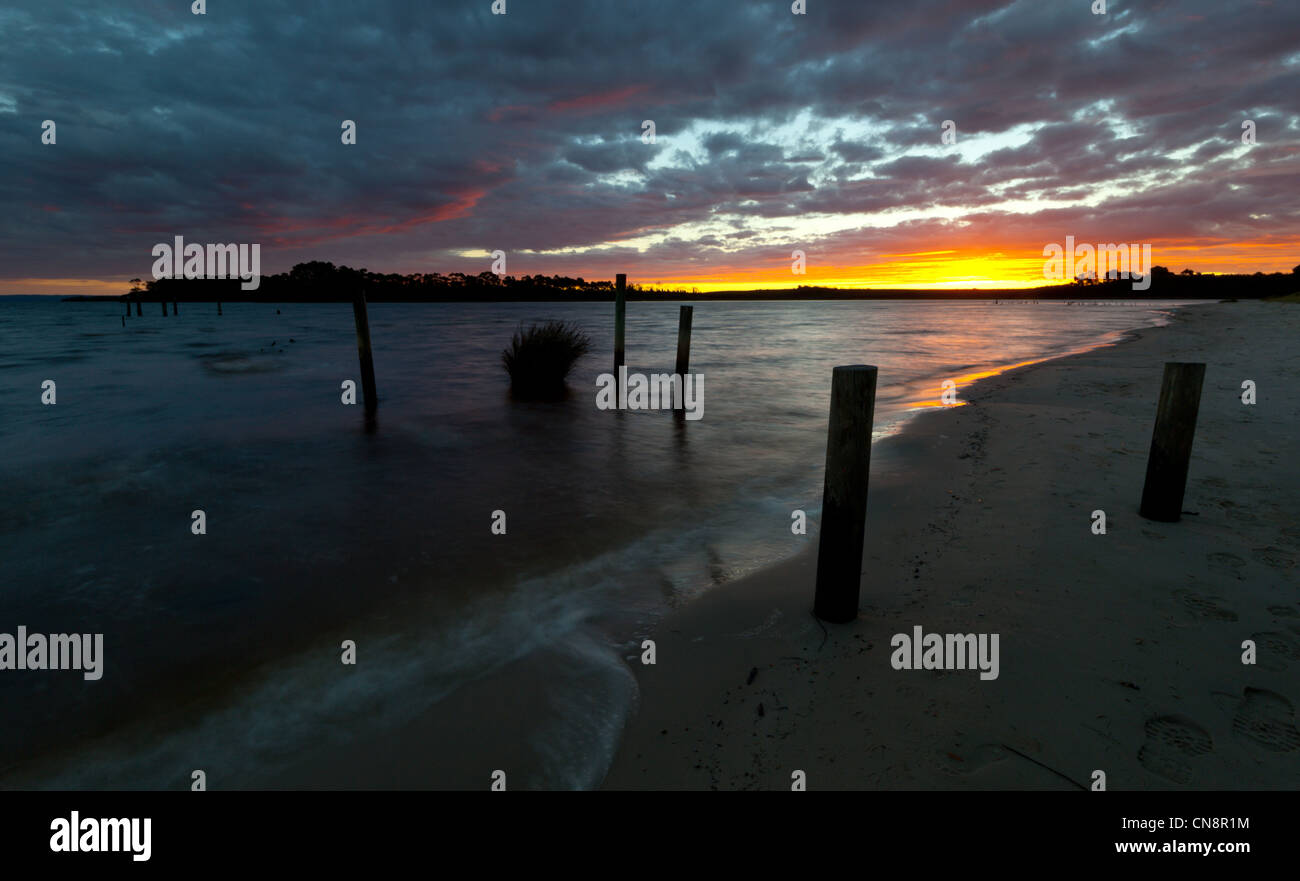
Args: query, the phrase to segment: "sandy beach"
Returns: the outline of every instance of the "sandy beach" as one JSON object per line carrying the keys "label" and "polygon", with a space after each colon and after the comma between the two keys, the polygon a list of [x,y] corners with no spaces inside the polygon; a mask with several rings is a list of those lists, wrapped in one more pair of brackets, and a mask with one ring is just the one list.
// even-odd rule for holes
{"label": "sandy beach", "polygon": [[[1096,771],[1104,771],[1107,789],[1291,789],[1297,786],[1300,614],[1296,561],[1300,556],[1300,476],[1288,455],[1300,433],[1300,410],[1293,391],[1300,380],[1300,310],[1291,304],[1240,302],[1184,307],[1168,327],[1139,331],[1117,345],[1012,371],[973,385],[961,406],[924,414],[874,452],[859,617],[850,625],[823,625],[811,616],[816,550],[709,593],[669,617],[656,632],[657,664],[632,664],[640,686],[639,706],[603,785],[611,789],[790,789],[794,771],[805,771],[808,789],[1090,789]],[[1207,368],[1181,523],[1153,523],[1137,516],[1163,366],[1166,361],[1201,361]],[[894,670],[890,638],[920,625],[928,632],[1000,634],[1000,676],[984,682],[976,671]],[[912,462],[902,478],[874,477],[882,453]],[[1257,384],[1258,403],[1241,402],[1245,379]],[[1257,663],[1242,663],[1244,640],[1257,644]],[[1092,532],[1094,510],[1106,513],[1107,534]]]}

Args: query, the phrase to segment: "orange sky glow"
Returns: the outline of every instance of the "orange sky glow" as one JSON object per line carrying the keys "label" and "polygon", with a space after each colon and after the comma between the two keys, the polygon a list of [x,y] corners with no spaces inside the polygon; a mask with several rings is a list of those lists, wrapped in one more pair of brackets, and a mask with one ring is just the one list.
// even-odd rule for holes
{"label": "orange sky glow", "polygon": [[[804,275],[793,275],[788,262],[768,262],[758,267],[720,264],[706,275],[696,266],[639,276],[633,261],[625,268],[630,282],[647,287],[675,288],[705,292],[730,290],[793,289],[802,286],[917,290],[1026,289],[1069,282],[1050,282],[1044,279],[1042,248],[1011,251],[984,249],[921,251],[885,255],[885,259],[863,264],[817,265],[815,252],[810,254]],[[1266,242],[1154,241],[1152,262],[1179,273],[1187,267],[1206,274],[1288,272],[1300,261],[1300,239]],[[24,294],[118,296],[129,290],[129,278],[0,278],[0,294]],[[586,269],[577,264],[564,272],[591,280],[614,275],[597,268]],[[408,267],[397,271],[438,271],[433,267]],[[529,268],[515,263],[518,274],[530,274]]]}

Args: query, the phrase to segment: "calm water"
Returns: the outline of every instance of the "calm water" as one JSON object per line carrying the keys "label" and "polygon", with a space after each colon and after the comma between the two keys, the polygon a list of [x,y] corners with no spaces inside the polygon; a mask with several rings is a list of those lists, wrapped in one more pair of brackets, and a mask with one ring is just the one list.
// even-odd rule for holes
{"label": "calm water", "polygon": [[[879,364],[876,430],[894,431],[948,380],[1111,342],[1127,329],[1164,322],[1171,304],[1093,306],[932,302],[696,304],[691,368],[705,376],[703,420],[683,423],[662,412],[611,412],[595,409],[595,378],[612,363],[612,304],[371,304],[370,319],[381,405],[377,432],[363,432],[361,407],[340,404],[340,382],[359,378],[352,310],[346,305],[225,305],[181,305],[181,315],[162,318],[155,303],[121,327],[121,304],[0,301],[0,560],[0,631],[105,633],[104,678],[92,683],[71,672],[0,672],[0,786],[188,787],[190,768],[218,769],[224,787],[254,786],[314,745],[392,729],[440,704],[482,678],[544,656],[555,674],[538,676],[546,701],[517,726],[529,753],[528,786],[590,786],[600,781],[636,691],[623,659],[665,610],[712,586],[791,555],[816,536],[831,370],[837,364]],[[519,322],[572,319],[591,332],[596,350],[577,365],[564,403],[511,402],[499,354]],[[628,304],[628,370],[672,372],[677,304]],[[338,661],[342,639],[356,640],[360,664],[345,668]],[[808,510],[811,536],[791,535],[790,511]],[[57,405],[40,404],[44,379],[57,381]],[[190,533],[194,509],[206,511],[208,535]],[[492,511],[506,511],[507,534],[491,534]],[[880,456],[874,470],[902,467]]]}

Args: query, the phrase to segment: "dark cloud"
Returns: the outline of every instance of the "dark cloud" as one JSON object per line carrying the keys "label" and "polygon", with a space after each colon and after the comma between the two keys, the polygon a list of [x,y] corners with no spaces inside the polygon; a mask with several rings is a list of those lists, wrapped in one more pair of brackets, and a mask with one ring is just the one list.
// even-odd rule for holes
{"label": "dark cloud", "polygon": [[[1136,240],[1207,236],[1300,240],[1300,5],[1289,1],[1226,4],[1212,0],[1116,3],[1101,17],[1085,2],[929,0],[884,5],[850,0],[811,0],[807,16],[791,16],[788,2],[509,0],[507,16],[491,16],[489,0],[452,3],[224,0],[195,17],[184,0],[142,0],[112,5],[86,0],[9,0],[0,14],[6,49],[0,57],[0,277],[127,277],[148,271],[152,244],[181,234],[191,241],[260,241],[266,272],[316,258],[393,271],[482,271],[488,262],[460,252],[515,251],[512,273],[563,271],[594,275],[615,258],[647,276],[684,267],[785,259],[764,251],[789,232],[846,261],[865,260],[878,248],[919,249],[927,235],[1017,245],[1042,239],[1044,223],[1122,227]],[[808,218],[925,209],[965,214],[841,229]],[[1256,120],[1258,145],[1240,145],[1243,119]],[[358,145],[339,143],[344,119],[357,121]],[[57,146],[39,143],[45,118],[58,124]],[[945,118],[957,126],[956,148],[939,141]],[[655,121],[656,143],[642,143],[642,120]]]}

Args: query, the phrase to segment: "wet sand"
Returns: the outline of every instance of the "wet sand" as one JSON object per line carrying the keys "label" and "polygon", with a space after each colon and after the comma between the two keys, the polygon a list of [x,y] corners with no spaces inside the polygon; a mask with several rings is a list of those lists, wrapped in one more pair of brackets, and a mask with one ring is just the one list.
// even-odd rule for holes
{"label": "wet sand", "polygon": [[[889,444],[888,455],[911,458],[906,479],[874,479],[871,487],[859,619],[848,625],[819,624],[811,615],[816,550],[711,592],[666,619],[656,632],[657,664],[633,664],[641,699],[603,786],[613,789],[790,789],[795,771],[805,772],[808,789],[1074,789],[1090,787],[1101,770],[1109,789],[1292,789],[1298,784],[1300,672],[1300,472],[1292,455],[1300,429],[1300,307],[1244,301],[1183,308],[1168,327],[1143,330],[1117,345],[1024,368],[980,382],[965,393],[966,405],[923,414]],[[1190,513],[1171,525],[1137,516],[1164,362],[1201,361],[1208,363],[1184,507]],[[1000,676],[983,682],[976,671],[894,670],[890,637],[918,625],[933,633],[1000,633]],[[1256,382],[1258,403],[1242,404],[1242,381]],[[1093,534],[1093,510],[1106,512],[1107,534]],[[1242,664],[1244,640],[1257,644],[1256,664]]]}

